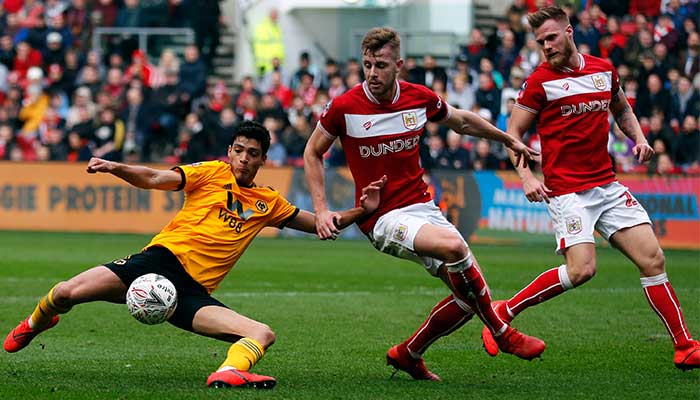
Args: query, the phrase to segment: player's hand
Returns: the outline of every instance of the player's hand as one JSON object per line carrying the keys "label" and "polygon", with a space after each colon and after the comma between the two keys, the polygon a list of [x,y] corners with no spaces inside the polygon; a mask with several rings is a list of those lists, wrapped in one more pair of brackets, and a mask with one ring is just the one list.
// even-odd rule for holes
{"label": "player's hand", "polygon": [[111,172],[114,168],[115,163],[114,162],[95,157],[93,157],[88,161],[87,172],[90,173],[104,172],[108,173]]}
{"label": "player's hand", "polygon": [[551,202],[547,193],[551,193],[551,190],[545,186],[545,184],[534,177],[530,177],[523,182],[523,187],[526,198],[531,202],[539,202],[544,201],[547,203]]}
{"label": "player's hand", "polygon": [[316,213],[316,226],[317,236],[322,240],[335,240],[340,232],[339,228],[340,214],[329,210],[325,210]]}
{"label": "player's hand", "polygon": [[387,180],[387,176],[385,175],[378,180],[372,182],[362,189],[362,194],[360,198],[360,206],[364,209],[367,214],[371,213],[375,211],[379,205],[380,201],[380,193],[382,188],[385,184]]}
{"label": "player's hand", "polygon": [[508,146],[515,154],[515,167],[521,166],[525,168],[527,167],[530,160],[539,161],[539,152],[527,146],[521,141],[516,139]]}
{"label": "player's hand", "polygon": [[633,154],[637,159],[639,163],[645,163],[649,161],[655,153],[652,147],[646,142],[640,143],[635,145],[632,150]]}

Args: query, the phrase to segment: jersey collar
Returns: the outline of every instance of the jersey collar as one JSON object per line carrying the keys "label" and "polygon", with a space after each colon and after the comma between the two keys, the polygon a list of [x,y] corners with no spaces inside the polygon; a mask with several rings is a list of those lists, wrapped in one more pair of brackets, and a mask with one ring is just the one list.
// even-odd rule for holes
{"label": "jersey collar", "polygon": [[[362,86],[364,92],[367,98],[372,102],[376,104],[380,104],[380,103],[370,91],[368,87],[368,83],[367,81],[363,81]],[[396,103],[398,100],[400,96],[400,85],[398,81],[399,80],[395,80],[396,92],[394,97],[392,100],[392,104]]]}

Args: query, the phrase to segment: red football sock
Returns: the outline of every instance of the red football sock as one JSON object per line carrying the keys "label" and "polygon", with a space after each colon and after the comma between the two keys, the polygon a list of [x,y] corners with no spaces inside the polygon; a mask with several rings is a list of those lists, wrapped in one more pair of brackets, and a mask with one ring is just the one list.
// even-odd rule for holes
{"label": "red football sock", "polygon": [[472,261],[470,255],[466,258],[456,263],[445,264],[448,270],[448,276],[455,291],[455,295],[469,306],[491,332],[494,336],[498,336],[506,330],[507,326],[492,308],[490,291],[479,268]]}
{"label": "red football sock", "polygon": [[506,307],[498,314],[508,322],[509,322],[518,314],[528,307],[536,305],[554,297],[573,287],[566,271],[566,266],[564,265],[543,272],[528,285],[506,302]]}
{"label": "red football sock", "polygon": [[664,324],[670,335],[676,348],[683,348],[689,345],[692,338],[687,328],[679,302],[671,285],[667,278],[666,272],[659,275],[651,277],[643,277],[640,279],[646,297],[651,307],[657,314]]}
{"label": "red football sock", "polygon": [[463,309],[458,302],[451,294],[442,300],[433,308],[425,322],[407,339],[402,344],[407,347],[409,354],[417,358],[420,355],[434,342],[441,337],[448,335],[462,326],[472,318],[473,314],[471,311]]}

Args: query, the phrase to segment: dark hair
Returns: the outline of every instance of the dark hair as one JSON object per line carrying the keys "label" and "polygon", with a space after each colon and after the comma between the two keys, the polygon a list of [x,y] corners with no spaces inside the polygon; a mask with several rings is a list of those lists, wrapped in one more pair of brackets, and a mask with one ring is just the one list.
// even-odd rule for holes
{"label": "dark hair", "polygon": [[237,137],[242,136],[251,139],[257,140],[261,144],[262,155],[266,155],[267,152],[270,146],[270,133],[264,126],[257,122],[253,121],[246,121],[239,122],[235,127],[231,142],[232,145]]}
{"label": "dark hair", "polygon": [[558,7],[549,6],[541,8],[535,12],[528,14],[527,17],[528,22],[532,29],[535,30],[541,26],[548,20],[553,19],[559,21],[565,21],[568,25],[569,21],[568,16],[564,10]]}
{"label": "dark hair", "polygon": [[389,27],[384,27],[380,28],[374,28],[367,32],[362,41],[362,48],[363,54],[368,51],[373,54],[386,45],[388,45],[392,48],[392,52],[395,58],[399,59],[400,41],[400,37],[397,31]]}

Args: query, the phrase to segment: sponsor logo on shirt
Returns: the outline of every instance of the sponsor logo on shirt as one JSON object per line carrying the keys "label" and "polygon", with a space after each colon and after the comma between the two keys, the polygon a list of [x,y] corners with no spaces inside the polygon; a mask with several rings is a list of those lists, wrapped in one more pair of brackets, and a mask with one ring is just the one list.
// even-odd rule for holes
{"label": "sponsor logo on shirt", "polygon": [[369,130],[370,129],[372,125],[372,121],[365,121],[367,122],[363,123],[363,126],[365,130]]}
{"label": "sponsor logo on shirt", "polygon": [[397,153],[403,151],[413,150],[419,143],[420,135],[410,137],[392,140],[374,145],[362,145],[358,147],[361,158],[367,158],[371,156],[376,157],[392,153]]}
{"label": "sponsor logo on shirt", "polygon": [[607,112],[609,107],[610,100],[593,100],[586,102],[579,102],[578,104],[564,105],[561,106],[561,116],[579,115],[587,112],[591,112],[602,111]]}

